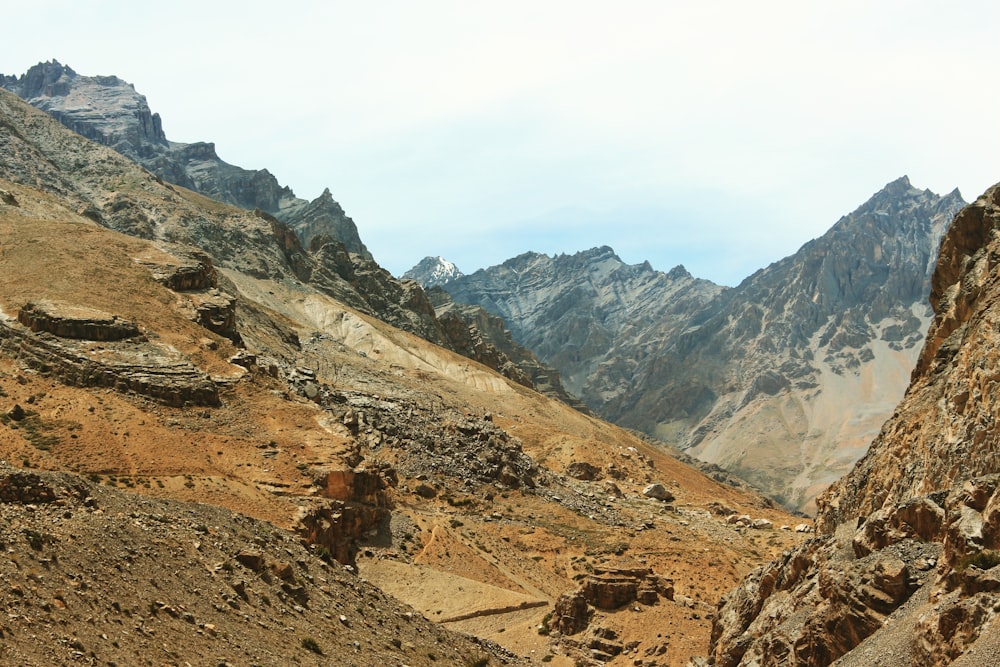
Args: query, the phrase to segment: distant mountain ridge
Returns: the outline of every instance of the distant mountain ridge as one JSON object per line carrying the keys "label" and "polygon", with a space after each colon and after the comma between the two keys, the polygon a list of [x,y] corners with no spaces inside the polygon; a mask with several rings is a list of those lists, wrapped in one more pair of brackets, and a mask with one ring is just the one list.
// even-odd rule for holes
{"label": "distant mountain ridge", "polygon": [[615,342],[630,340],[657,321],[674,320],[698,309],[725,289],[709,281],[696,279],[680,266],[667,273],[656,271],[648,264],[627,265],[607,245],[571,255],[548,256],[530,251],[503,263],[450,281],[443,287],[459,302],[479,305],[504,318],[517,341],[560,370],[567,386],[593,408],[598,408],[616,388],[606,387],[600,400],[583,396],[588,390],[588,378],[605,362]]}
{"label": "distant mountain ridge", "polygon": [[299,235],[303,245],[308,246],[314,236],[326,235],[343,243],[348,250],[370,260],[371,254],[362,242],[355,224],[327,190],[311,202],[296,197],[290,188],[281,185],[268,170],[249,170],[226,163],[216,153],[215,144],[208,142],[186,144],[168,141],[160,115],[151,111],[144,95],[139,94],[132,85],[115,76],[82,76],[69,67],[53,60],[33,66],[22,76],[0,74],[0,85],[54,117],[67,127],[91,140],[109,147],[137,162],[165,181],[202,193],[214,199],[246,209],[260,209],[291,225]]}
{"label": "distant mountain ridge", "polygon": [[444,287],[460,303],[477,304],[505,318],[516,340],[561,371],[567,387],[600,416],[677,444],[698,457],[740,474],[792,507],[812,511],[811,499],[857,460],[901,396],[931,315],[925,301],[937,246],[946,225],[964,203],[957,190],[943,197],[913,187],[905,176],[889,184],[823,236],[804,245],[798,252],[755,273],[733,289],[693,278],[682,266],[661,274],[647,264],[626,266],[608,246],[557,258],[531,252],[447,283]]}

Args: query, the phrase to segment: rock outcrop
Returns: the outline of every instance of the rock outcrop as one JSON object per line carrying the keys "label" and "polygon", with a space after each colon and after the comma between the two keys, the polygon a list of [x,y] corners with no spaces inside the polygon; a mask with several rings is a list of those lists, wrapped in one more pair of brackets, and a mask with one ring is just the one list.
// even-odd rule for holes
{"label": "rock outcrop", "polygon": [[176,353],[146,341],[131,341],[117,342],[100,339],[100,346],[94,346],[91,341],[60,338],[44,331],[32,332],[13,320],[0,320],[0,351],[24,364],[41,372],[51,373],[67,384],[78,386],[108,387],[120,391],[145,395],[173,406],[181,406],[189,404],[211,406],[219,404],[219,391],[215,382],[205,373]]}
{"label": "rock outcrop", "polygon": [[363,465],[353,469],[342,469],[323,471],[316,482],[324,498],[329,498],[332,502],[321,502],[303,506],[296,520],[295,530],[311,544],[315,544],[326,550],[332,558],[344,564],[354,566],[359,540],[390,515],[392,504],[388,491],[399,483],[396,474],[390,466],[383,464],[367,467]]}
{"label": "rock outcrop", "polygon": [[28,303],[18,313],[18,321],[33,332],[46,332],[61,338],[79,339],[97,341],[116,341],[140,336],[139,330],[135,322],[107,313],[95,309],[42,300]]}
{"label": "rock outcrop", "polygon": [[996,373],[1000,285],[996,258],[1000,256],[1000,186],[996,186],[957,215],[942,242],[931,295],[935,315],[905,397],[863,458],[847,476],[819,498],[818,537],[754,574],[722,601],[713,627],[711,664],[723,666],[773,664],[826,665],[839,658],[839,664],[946,665],[963,658],[966,664],[995,664],[998,632],[995,621],[1000,604],[1000,466],[995,418],[1000,405],[991,384]]}
{"label": "rock outcrop", "polygon": [[[658,605],[660,601],[674,601],[673,581],[655,574],[651,569],[643,567],[615,567],[605,566],[595,568],[593,573],[585,577],[577,590],[563,594],[556,602],[548,622],[550,629],[557,633],[555,639],[565,652],[576,659],[576,664],[600,665],[610,661],[625,651],[625,646],[620,642],[616,632],[600,625],[591,626],[591,622],[598,611],[613,612],[637,603],[646,606]],[[589,628],[589,637],[580,635]],[[645,664],[638,660],[635,664]]]}

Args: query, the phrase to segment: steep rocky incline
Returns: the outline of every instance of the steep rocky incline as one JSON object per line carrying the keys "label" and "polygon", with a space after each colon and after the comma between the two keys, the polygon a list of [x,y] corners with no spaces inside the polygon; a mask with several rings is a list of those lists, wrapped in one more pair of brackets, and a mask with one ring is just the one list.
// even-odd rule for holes
{"label": "steep rocky incline", "polygon": [[494,645],[454,633],[432,623],[335,562],[324,561],[294,535],[263,522],[213,506],[144,497],[112,489],[75,475],[21,471],[0,461],[0,537],[5,553],[0,566],[4,620],[0,659],[5,665],[42,666],[64,664],[197,664],[250,664],[353,665],[528,664]]}
{"label": "steep rocky incline", "polygon": [[342,242],[349,251],[371,260],[371,255],[362,242],[355,224],[332,198],[328,190],[311,202],[296,197],[288,187],[281,186],[275,177],[266,170],[247,170],[224,162],[217,154],[214,143],[204,142],[186,144],[168,141],[160,115],[151,111],[145,97],[137,92],[134,86],[114,76],[84,76],[54,60],[36,65],[20,76],[0,74],[0,85],[53,116],[67,127],[136,161],[164,180],[201,193],[214,199],[246,209],[259,209],[276,216],[293,227],[307,246],[315,235],[325,235]]}
{"label": "steep rocky incline", "polygon": [[1000,230],[1000,188],[994,187],[956,217],[941,245],[938,263],[932,282],[931,302],[936,312],[904,400],[882,430],[877,441],[849,477],[838,483],[821,500],[821,520],[828,525],[851,519],[911,497],[943,489],[974,476],[999,472],[997,417],[1000,406],[996,400],[1000,351],[996,334],[1000,317],[994,303],[1000,292]]}
{"label": "steep rocky incline", "polygon": [[599,415],[678,445],[703,460],[733,471],[793,508],[811,511],[813,498],[860,457],[902,394],[930,315],[925,300],[941,230],[963,203],[958,191],[943,197],[913,187],[904,176],[886,187],[822,236],[728,290],[693,278],[680,267],[664,275],[646,265],[627,267],[607,248],[553,258],[530,253],[444,285],[459,303],[475,303],[504,317],[517,340],[561,371],[568,385]]}
{"label": "steep rocky incline", "polygon": [[840,665],[983,665],[1000,663],[1000,459],[998,453],[997,346],[996,333],[1000,319],[1000,186],[996,186],[957,215],[941,244],[931,296],[935,314],[906,395],[861,462],[818,499],[820,537],[796,549],[751,576],[721,602],[713,627],[711,662],[721,667],[769,664]]}

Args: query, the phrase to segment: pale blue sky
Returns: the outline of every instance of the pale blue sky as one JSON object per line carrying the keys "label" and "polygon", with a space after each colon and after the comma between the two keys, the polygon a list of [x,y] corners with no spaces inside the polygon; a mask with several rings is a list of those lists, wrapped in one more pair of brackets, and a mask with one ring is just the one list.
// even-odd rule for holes
{"label": "pale blue sky", "polygon": [[214,141],[222,159],[249,168],[267,168],[301,197],[314,198],[327,186],[357,223],[364,241],[385,267],[398,275],[426,255],[443,255],[467,273],[531,249],[551,254],[610,244],[630,264],[647,260],[664,271],[681,262],[697,276],[731,285],[822,233],[889,181],[907,173],[915,186],[943,194],[958,186],[969,201],[1000,178],[999,87],[994,84],[1000,65],[1000,7],[988,2],[675,2],[661,1],[353,2],[91,2],[37,0],[4,9],[0,72],[19,75],[38,61],[56,59],[84,75],[115,74],[132,83],[162,116],[167,137],[176,141]]}

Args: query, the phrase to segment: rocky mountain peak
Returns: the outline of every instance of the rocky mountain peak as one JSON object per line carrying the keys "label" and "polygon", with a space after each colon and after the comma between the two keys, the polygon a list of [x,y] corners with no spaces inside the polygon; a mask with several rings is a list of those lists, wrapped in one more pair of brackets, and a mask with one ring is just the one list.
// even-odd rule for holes
{"label": "rocky mountain peak", "polygon": [[145,97],[136,92],[133,86],[115,76],[81,76],[70,67],[53,60],[35,65],[20,77],[0,75],[0,85],[37,107],[51,114],[68,127],[94,141],[104,144],[133,159],[150,154],[167,146],[160,116],[151,112]]}
{"label": "rocky mountain peak", "polygon": [[296,231],[304,246],[309,246],[312,239],[318,236],[328,236],[343,243],[348,251],[370,260],[372,256],[362,241],[355,223],[345,212],[343,208],[333,197],[328,187],[317,198],[308,203],[301,199],[287,206],[279,213],[279,217]]}
{"label": "rocky mountain peak", "polygon": [[72,68],[65,66],[53,59],[53,60],[37,64],[29,69],[25,74],[19,77],[15,75],[0,75],[3,86],[15,92],[23,98],[33,98],[45,96],[65,95],[68,91],[69,81],[76,78],[77,74]]}
{"label": "rocky mountain peak", "polygon": [[91,140],[107,146],[135,161],[165,181],[191,189],[223,202],[247,209],[259,209],[274,216],[293,227],[306,248],[314,235],[325,235],[343,243],[349,251],[371,260],[371,255],[362,242],[355,224],[333,197],[328,188],[313,202],[297,198],[291,189],[281,185],[268,170],[248,170],[224,162],[217,153],[213,142],[180,143],[167,140],[159,114],[152,113],[145,97],[137,92],[133,85],[115,76],[82,76],[68,66],[53,60],[33,66],[22,76],[0,76],[0,87],[6,88],[34,106],[47,112],[67,127]]}
{"label": "rocky mountain peak", "polygon": [[[689,272],[683,264],[679,264],[666,273],[667,277],[673,280],[689,279],[693,279],[693,275]],[[643,268],[647,267],[652,268],[648,261],[644,263]]]}
{"label": "rocky mountain peak", "polygon": [[415,280],[426,288],[443,285],[464,275],[455,264],[439,256],[426,256],[412,268],[403,274],[403,278]]}

